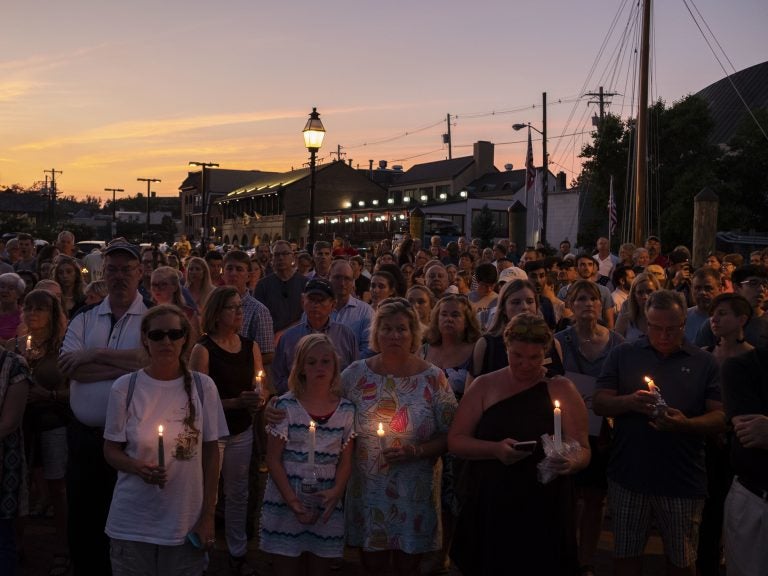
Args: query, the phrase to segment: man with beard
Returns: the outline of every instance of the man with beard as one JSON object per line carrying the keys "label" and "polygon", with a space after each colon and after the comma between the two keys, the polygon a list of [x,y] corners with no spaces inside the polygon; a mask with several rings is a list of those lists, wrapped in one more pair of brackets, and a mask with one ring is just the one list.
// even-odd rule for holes
{"label": "man with beard", "polygon": [[611,294],[614,304],[615,315],[618,316],[622,306],[628,297],[632,282],[634,281],[635,273],[633,269],[627,266],[619,265],[614,271],[612,277],[612,282],[616,289]]}

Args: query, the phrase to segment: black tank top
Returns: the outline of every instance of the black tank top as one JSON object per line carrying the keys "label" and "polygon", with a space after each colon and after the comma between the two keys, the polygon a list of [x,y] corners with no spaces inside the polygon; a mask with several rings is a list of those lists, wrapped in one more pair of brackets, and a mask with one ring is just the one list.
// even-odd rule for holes
{"label": "black tank top", "polygon": [[[198,342],[208,350],[209,356],[209,375],[215,383],[222,400],[235,398],[239,396],[242,391],[251,390],[253,386],[254,371],[253,352],[253,341],[240,336],[241,350],[233,354],[223,349],[206,334]],[[230,435],[234,435],[244,432],[251,425],[252,419],[247,409],[225,409],[224,411]]]}

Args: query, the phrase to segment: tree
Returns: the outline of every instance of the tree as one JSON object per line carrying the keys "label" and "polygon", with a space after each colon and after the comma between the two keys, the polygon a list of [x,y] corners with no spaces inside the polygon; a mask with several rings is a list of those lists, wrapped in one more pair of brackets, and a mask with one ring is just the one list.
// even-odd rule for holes
{"label": "tree", "polygon": [[497,228],[494,217],[492,212],[486,203],[472,221],[472,232],[473,236],[480,238],[482,247],[487,247],[492,245],[493,241],[497,234]]}

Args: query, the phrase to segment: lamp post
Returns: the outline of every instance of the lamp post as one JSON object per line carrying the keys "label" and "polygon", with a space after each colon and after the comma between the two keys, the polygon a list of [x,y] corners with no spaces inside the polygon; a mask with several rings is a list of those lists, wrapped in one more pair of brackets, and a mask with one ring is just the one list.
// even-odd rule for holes
{"label": "lamp post", "polygon": [[111,192],[113,197],[112,208],[112,235],[114,238],[117,234],[116,215],[116,192],[124,192],[124,189],[104,188],[104,191]]}
{"label": "lamp post", "polygon": [[310,153],[310,207],[308,232],[306,244],[306,248],[310,249],[314,242],[315,220],[315,198],[316,166],[316,155],[322,144],[325,134],[325,130],[317,112],[314,106],[303,131],[305,146]]}
{"label": "lamp post", "polygon": [[150,200],[151,194],[150,189],[151,183],[156,182],[161,182],[161,179],[151,178],[137,178],[137,181],[143,181],[147,183],[147,193],[146,210],[147,212],[146,229],[149,242],[150,224]]}
{"label": "lamp post", "polygon": [[209,162],[204,162],[190,161],[187,165],[201,167],[201,185],[202,218],[201,221],[202,231],[201,245],[205,246],[205,241],[208,234],[207,220],[208,212],[208,201],[206,187],[206,168],[219,167],[219,163]]}
{"label": "lamp post", "polygon": [[527,127],[530,131],[532,129],[542,136],[542,153],[543,163],[542,202],[542,217],[541,236],[540,241],[546,246],[547,217],[548,203],[548,163],[547,140],[547,93],[543,91],[542,96],[543,107],[542,130],[540,130],[528,123],[523,123],[513,124],[512,128],[517,131]]}

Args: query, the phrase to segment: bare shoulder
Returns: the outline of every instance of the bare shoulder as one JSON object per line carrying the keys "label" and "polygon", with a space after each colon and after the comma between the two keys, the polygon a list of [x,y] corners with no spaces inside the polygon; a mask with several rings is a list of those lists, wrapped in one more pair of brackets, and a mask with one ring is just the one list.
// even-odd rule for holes
{"label": "bare shoulder", "polygon": [[573,394],[580,395],[574,383],[569,379],[563,376],[558,376],[551,377],[548,381],[548,387],[551,395],[571,395]]}

